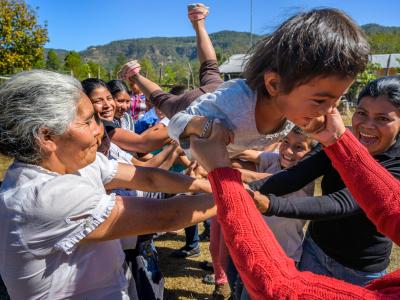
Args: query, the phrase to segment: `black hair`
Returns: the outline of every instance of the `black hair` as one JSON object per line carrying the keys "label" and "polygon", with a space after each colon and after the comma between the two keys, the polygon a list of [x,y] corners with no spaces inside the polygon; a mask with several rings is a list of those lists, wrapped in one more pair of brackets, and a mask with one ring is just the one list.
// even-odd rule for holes
{"label": "black hair", "polygon": [[107,85],[103,80],[95,78],[88,78],[82,81],[81,82],[81,83],[84,93],[89,97],[94,90],[100,87],[104,87],[104,88],[108,89]]}
{"label": "black hair", "polygon": [[182,85],[176,85],[172,87],[169,92],[170,93],[174,95],[180,95],[185,93],[187,89],[186,86]]}
{"label": "black hair", "polygon": [[301,135],[307,138],[307,141],[310,147],[313,148],[319,143],[314,139],[311,137],[306,133],[299,127],[298,126],[294,126],[290,132],[292,132],[296,134],[297,135]]}
{"label": "black hair", "polygon": [[382,77],[372,81],[367,84],[360,92],[358,98],[357,103],[358,105],[362,98],[370,96],[371,97],[376,98],[380,96],[387,96],[389,102],[395,106],[395,107],[400,108],[400,76],[385,76],[387,77]]}
{"label": "black hair", "polygon": [[367,66],[370,49],[363,30],[355,24],[353,20],[342,11],[335,9],[315,9],[308,12],[300,13],[288,19],[271,34],[267,36],[254,46],[249,52],[249,58],[243,74],[251,88],[264,96],[269,96],[264,84],[264,74],[268,71],[276,72],[280,76],[282,85],[281,90],[289,93],[294,87],[308,82],[318,76],[324,76],[337,75],[343,77],[353,78]]}
{"label": "black hair", "polygon": [[112,96],[114,97],[118,94],[122,92],[126,92],[126,93],[130,94],[130,91],[126,84],[121,80],[112,80],[107,83],[107,86]]}

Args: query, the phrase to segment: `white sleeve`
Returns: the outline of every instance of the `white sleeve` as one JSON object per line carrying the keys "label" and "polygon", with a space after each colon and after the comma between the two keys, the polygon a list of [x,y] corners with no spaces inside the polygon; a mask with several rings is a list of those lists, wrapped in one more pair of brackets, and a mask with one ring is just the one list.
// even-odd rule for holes
{"label": "white sleeve", "polygon": [[45,255],[54,251],[61,250],[67,254],[71,254],[78,244],[84,238],[106,220],[115,204],[115,194],[108,195],[101,192],[86,178],[76,175],[67,174],[56,178],[45,183],[37,188],[35,204],[31,207],[21,228],[22,234],[28,250],[35,255]]}
{"label": "white sleeve", "polygon": [[102,181],[104,185],[110,182],[115,176],[118,170],[118,162],[114,160],[109,159],[101,153],[98,152],[96,158],[95,165],[96,163],[99,169]]}

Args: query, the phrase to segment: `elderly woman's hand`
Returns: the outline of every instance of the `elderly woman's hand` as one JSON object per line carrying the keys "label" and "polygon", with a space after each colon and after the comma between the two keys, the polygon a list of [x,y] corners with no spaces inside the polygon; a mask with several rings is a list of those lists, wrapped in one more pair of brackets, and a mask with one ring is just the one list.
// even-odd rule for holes
{"label": "elderly woman's hand", "polygon": [[190,136],[190,146],[191,152],[194,158],[209,172],[216,168],[225,167],[230,167],[231,165],[226,147],[233,139],[233,133],[228,129],[224,127],[219,120],[214,120],[211,133],[208,138],[200,138],[196,136]]}
{"label": "elderly woman's hand", "polygon": [[333,144],[342,136],[346,129],[342,119],[338,110],[336,108],[330,113],[325,116],[325,120],[324,124],[325,125],[314,131],[309,133],[311,137],[317,140],[325,146],[328,146]]}

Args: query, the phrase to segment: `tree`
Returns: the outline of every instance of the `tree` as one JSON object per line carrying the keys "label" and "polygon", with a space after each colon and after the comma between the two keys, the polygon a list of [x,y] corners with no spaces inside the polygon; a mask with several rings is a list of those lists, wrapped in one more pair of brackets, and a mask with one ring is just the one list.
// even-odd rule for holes
{"label": "tree", "polygon": [[353,84],[350,88],[347,94],[347,97],[352,101],[358,97],[358,94],[363,87],[369,82],[377,78],[377,70],[379,70],[380,66],[379,64],[372,63],[368,63],[366,69],[361,73],[357,75],[356,79]]}
{"label": "tree", "polygon": [[113,73],[113,77],[116,78],[118,77],[118,73],[126,61],[126,60],[125,56],[121,53],[119,53],[116,59],[116,62],[114,66]]}
{"label": "tree", "polygon": [[70,51],[66,56],[64,60],[64,67],[66,70],[71,72],[71,75],[77,77],[75,78],[80,78],[80,77],[85,70],[82,69],[84,69],[81,57],[76,51]]}
{"label": "tree", "polygon": [[57,71],[61,69],[61,62],[58,56],[54,50],[49,50],[47,54],[46,65],[45,64],[46,69],[50,70]]}
{"label": "tree", "polygon": [[156,80],[157,82],[157,72],[156,72],[152,63],[148,58],[145,58],[140,61],[141,67],[141,74],[142,74],[147,78],[155,82]]}
{"label": "tree", "polygon": [[44,45],[48,40],[47,25],[41,26],[37,22],[36,12],[32,9],[22,0],[0,0],[0,74],[11,74],[19,69],[24,70],[32,68],[37,62],[43,59]]}

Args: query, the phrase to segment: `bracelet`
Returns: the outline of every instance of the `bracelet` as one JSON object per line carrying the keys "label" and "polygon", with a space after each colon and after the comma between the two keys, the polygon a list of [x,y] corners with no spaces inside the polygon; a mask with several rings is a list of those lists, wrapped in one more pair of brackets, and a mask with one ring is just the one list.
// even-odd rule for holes
{"label": "bracelet", "polygon": [[210,128],[211,126],[212,128],[213,121],[212,119],[208,119],[204,126],[202,131],[199,137],[201,138],[205,138],[206,136],[206,134]]}

